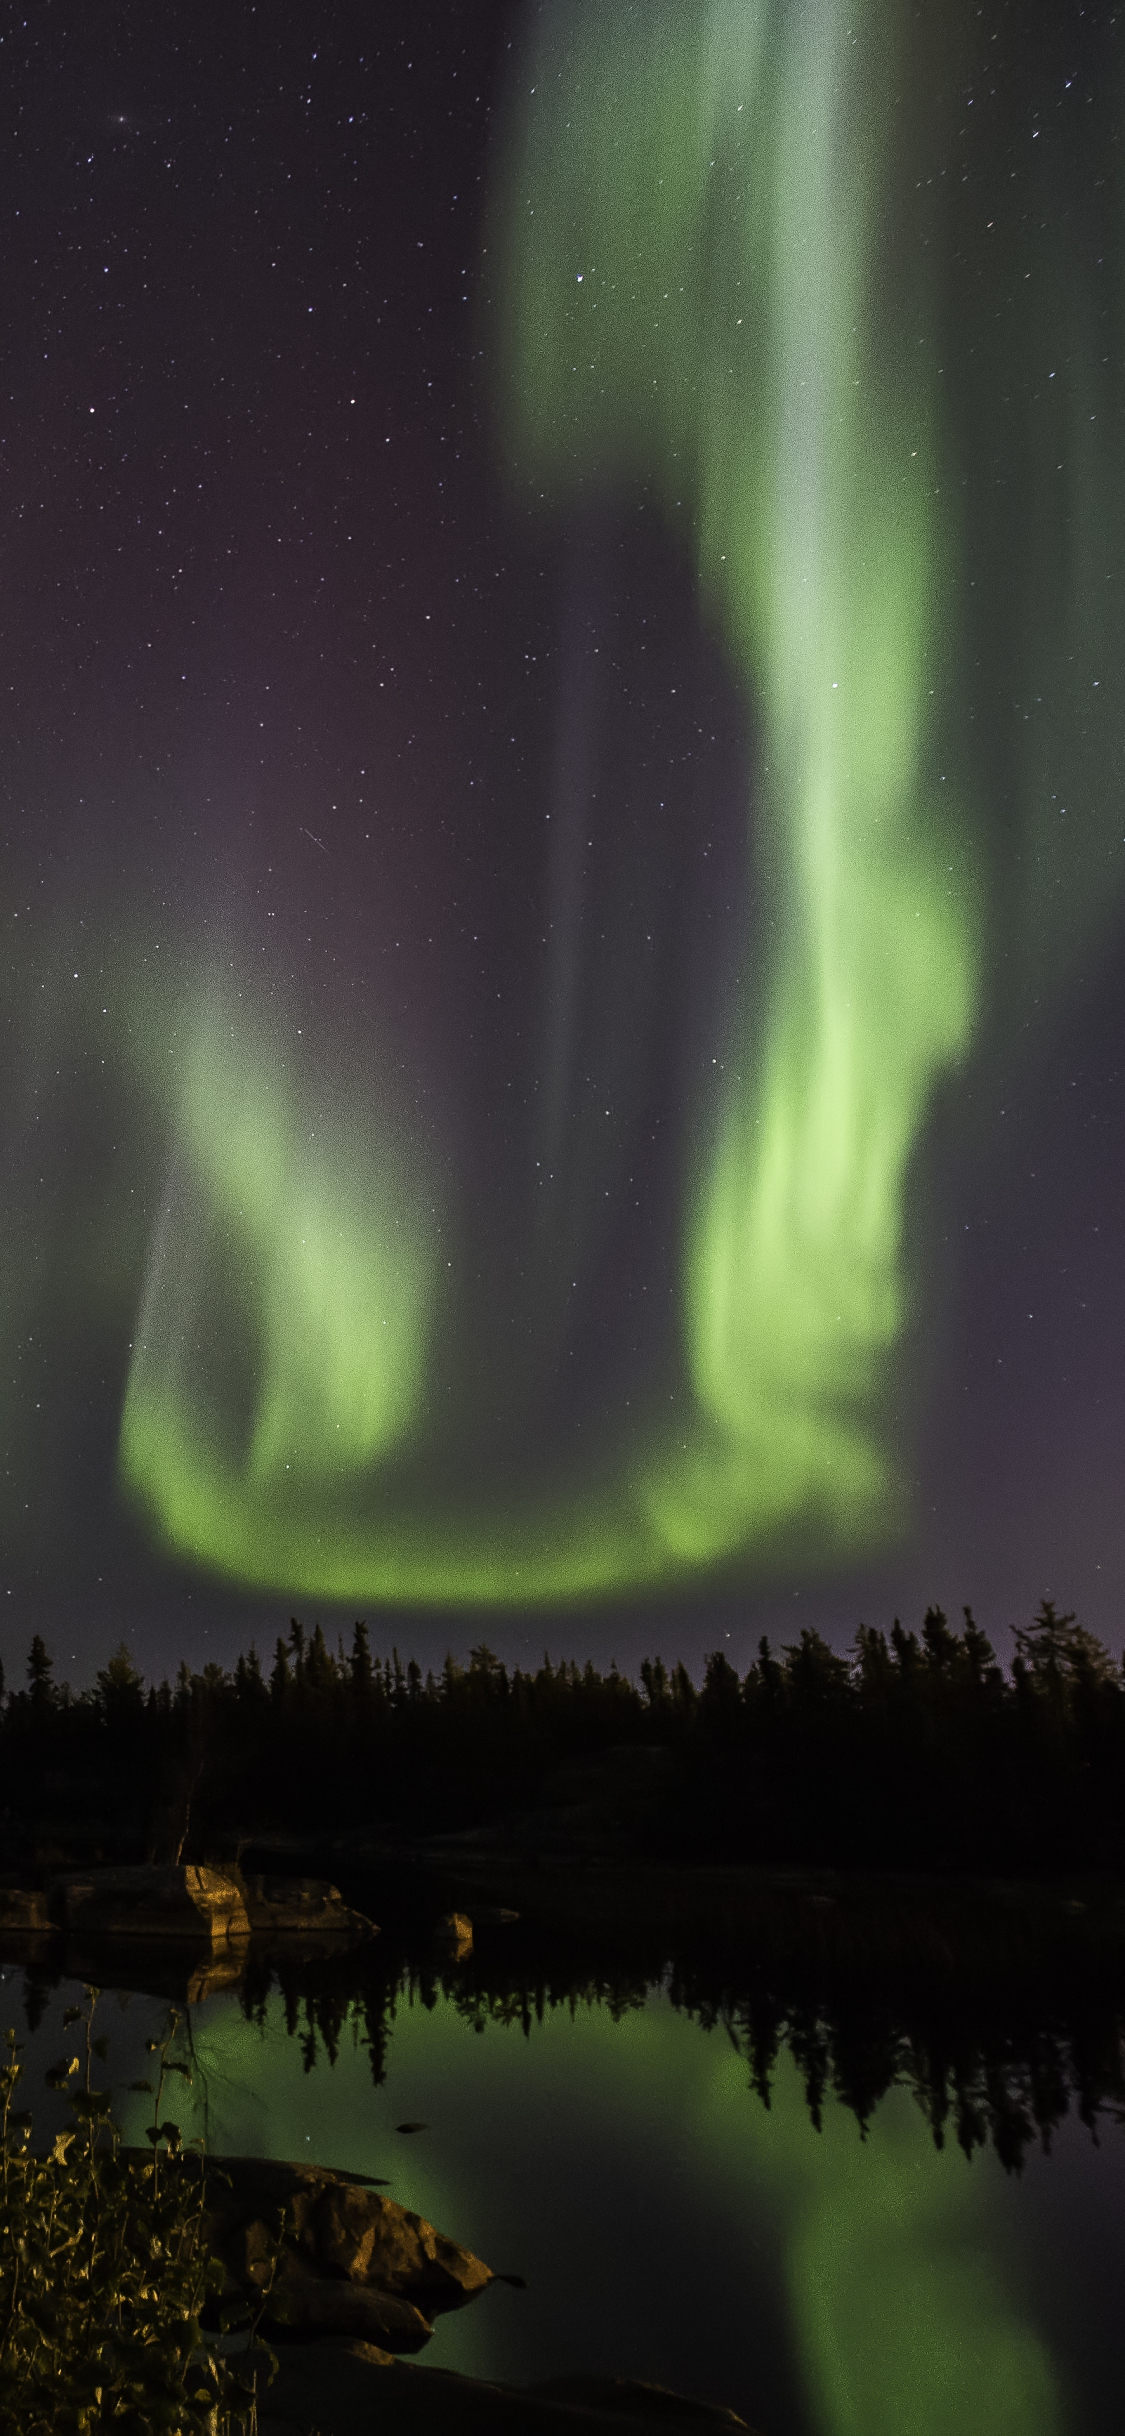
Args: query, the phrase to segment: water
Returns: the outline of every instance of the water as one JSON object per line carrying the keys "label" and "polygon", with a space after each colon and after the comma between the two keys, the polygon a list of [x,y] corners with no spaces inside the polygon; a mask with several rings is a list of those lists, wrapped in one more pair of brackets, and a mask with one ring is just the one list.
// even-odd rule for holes
{"label": "water", "polygon": [[[1125,2178],[1117,2011],[1108,1999],[1064,2020],[1024,1991],[966,2046],[965,2011],[923,2028],[885,1998],[818,2005],[759,1988],[705,1999],[668,1970],[654,1982],[580,1971],[563,1957],[552,1973],[508,1931],[495,1931],[461,1970],[379,1945],[357,1958],[296,1963],[194,2002],[187,2017],[194,2083],[163,2108],[215,2149],[309,2159],[385,2177],[389,2191],[500,2268],[526,2277],[526,2292],[498,2286],[461,2314],[440,2319],[426,2362],[518,2382],[571,2369],[630,2374],[734,2405],[765,2436],[1101,2436],[1119,2430],[1122,2365],[1117,2278]],[[0,2009],[28,2038],[29,2090],[65,2046],[61,2010],[82,1995],[76,1979],[8,1963]],[[111,2035],[107,2074],[122,2082],[148,2068],[142,2043],[167,2021],[166,1997],[122,1988],[99,1999],[99,2026]],[[939,2148],[927,2117],[942,2076],[975,2149],[965,2156],[950,2118]],[[127,2137],[142,2137],[147,2101],[123,2094],[118,2113]],[[1020,2172],[1006,2171],[996,2143],[1024,2155]],[[36,2122],[53,2127],[52,2101],[43,2100]],[[1093,2130],[1075,2111],[1082,2084]]]}

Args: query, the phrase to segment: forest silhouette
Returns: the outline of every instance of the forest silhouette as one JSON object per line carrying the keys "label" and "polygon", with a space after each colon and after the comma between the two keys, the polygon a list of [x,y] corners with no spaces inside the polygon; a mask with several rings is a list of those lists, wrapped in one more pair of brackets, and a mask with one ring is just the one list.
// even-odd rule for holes
{"label": "forest silhouette", "polygon": [[124,1643],[84,1692],[58,1682],[42,1636],[33,1638],[25,1682],[0,1704],[0,1852],[5,1867],[48,1869],[63,1859],[204,1859],[264,1833],[385,1835],[393,1841],[478,1833],[526,1851],[569,1849],[672,1860],[1017,1874],[1118,1867],[1125,1853],[1125,1669],[1071,1616],[1044,1599],[1006,1670],[967,1608],[959,1631],[933,1606],[919,1631],[860,1628],[847,1656],[810,1630],[776,1654],[766,1639],[743,1677],[720,1651],[709,1656],[699,1685],[684,1666],[646,1659],[636,1681],[587,1661],[508,1669],[484,1644],[435,1672],[372,1653],[364,1622],[331,1650],[320,1624],[309,1634],[293,1619],[267,1670],[251,1647],[229,1672],[216,1663],[146,1687]]}

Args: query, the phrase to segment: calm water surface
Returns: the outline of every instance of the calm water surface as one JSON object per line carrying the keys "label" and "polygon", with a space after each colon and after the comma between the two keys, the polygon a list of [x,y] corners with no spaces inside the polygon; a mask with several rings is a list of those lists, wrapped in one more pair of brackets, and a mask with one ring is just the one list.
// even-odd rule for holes
{"label": "calm water surface", "polygon": [[[1094,2136],[1068,2111],[1046,2155],[1034,2145],[1018,2174],[1005,2171],[992,2145],[967,2159],[951,2136],[940,2149],[913,2090],[895,2086],[875,2104],[866,2127],[830,2088],[815,2104],[821,2067],[795,2032],[773,2062],[768,2107],[753,2084],[743,2024],[688,2017],[659,1983],[625,2003],[582,1997],[537,2006],[516,1992],[484,1993],[405,1970],[329,2003],[266,1982],[250,2000],[233,1989],[190,2006],[193,2087],[165,2107],[214,2149],[306,2158],[385,2177],[389,2191],[500,2268],[526,2276],[526,2292],[497,2287],[460,2315],[440,2319],[426,2362],[516,2381],[572,2369],[626,2373],[734,2404],[766,2436],[1120,2436],[1124,2358],[1119,2295],[1125,2200],[1125,2132],[1106,2106]],[[26,2039],[30,2099],[36,2104],[39,2073],[65,2050],[61,2011],[82,1989],[7,1967],[0,1982],[0,2009]],[[150,1994],[108,1991],[98,2007],[115,2082],[147,2069],[142,2043],[164,2027],[168,2002]],[[143,2136],[145,2100],[123,2095],[118,2114],[128,2138]],[[53,2102],[42,2101],[36,2123],[52,2128]],[[414,2137],[396,2131],[404,2120],[427,2125]]]}

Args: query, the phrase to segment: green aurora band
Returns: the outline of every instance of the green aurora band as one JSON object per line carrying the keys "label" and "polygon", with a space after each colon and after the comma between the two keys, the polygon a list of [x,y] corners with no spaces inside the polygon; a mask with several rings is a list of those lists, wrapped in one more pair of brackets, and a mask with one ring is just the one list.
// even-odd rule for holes
{"label": "green aurora band", "polygon": [[[694,543],[701,607],[755,713],[760,754],[746,844],[768,912],[755,1004],[725,1048],[725,1093],[697,1143],[681,1253],[681,1334],[689,1416],[627,1439],[597,1477],[460,1509],[403,1485],[424,1475],[426,1407],[455,1314],[434,1189],[374,1090],[314,1144],[275,1042],[248,1048],[211,999],[172,1059],[173,1175],[138,1326],[119,1449],[123,1483],[167,1548],[239,1583],[350,1600],[543,1602],[677,1584],[717,1566],[761,1564],[794,1532],[829,1561],[875,1548],[900,1528],[906,1504],[888,1443],[890,1366],[908,1314],[903,1235],[907,1175],[937,1084],[966,1057],[976,1017],[981,946],[966,827],[936,761],[956,575],[931,392],[903,341],[880,254],[894,139],[894,51],[883,12],[861,0],[591,6],[545,13],[520,65],[496,182],[491,253],[501,255],[498,419],[510,472],[553,503],[644,482]],[[216,1273],[239,1281],[250,1388],[232,1396],[214,1314]]]}

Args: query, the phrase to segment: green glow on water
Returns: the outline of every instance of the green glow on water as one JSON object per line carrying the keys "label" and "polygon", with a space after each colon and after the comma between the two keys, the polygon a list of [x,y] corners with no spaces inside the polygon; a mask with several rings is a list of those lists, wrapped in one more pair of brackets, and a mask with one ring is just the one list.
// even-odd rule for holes
{"label": "green glow on water", "polygon": [[954,2436],[969,2428],[987,2429],[990,2436],[1062,2436],[1057,2386],[1047,2348],[1010,2303],[999,2269],[981,2244],[966,2243],[947,2189],[924,2177],[919,2188],[916,2159],[888,2157],[884,2150],[865,2179],[846,2194],[847,2237],[842,2239],[844,2208],[822,2200],[794,2247],[790,2270],[795,2316],[818,2423],[827,2436]]}
{"label": "green glow on water", "polygon": [[968,2165],[956,2149],[937,2151],[915,2104],[902,2090],[882,2102],[862,2144],[853,2118],[838,2101],[827,2104],[821,2134],[812,2131],[794,2066],[786,2061],[770,2118],[754,2109],[754,2153],[783,2191],[786,2217],[785,2270],[794,2336],[817,2436],[953,2436],[978,2427],[998,2436],[1061,2436],[1063,2424],[1057,2375],[1046,2344],[1018,2303],[991,2208],[1000,2171],[991,2157]]}
{"label": "green glow on water", "polygon": [[[950,540],[929,397],[883,292],[877,234],[885,207],[895,58],[882,11],[825,0],[778,13],[748,0],[630,9],[584,3],[543,18],[502,155],[496,214],[504,320],[497,379],[499,425],[518,476],[563,505],[588,488],[649,483],[696,554],[701,601],[758,716],[761,751],[746,836],[767,914],[754,1002],[725,1047],[723,1090],[696,1143],[680,1267],[685,1417],[629,1439],[597,1479],[465,1511],[394,1488],[381,1467],[414,1447],[425,1472],[424,1407],[443,1371],[433,1224],[400,1147],[385,1144],[376,1113],[333,1149],[305,1144],[286,1095],[250,1054],[201,1045],[175,1110],[183,1209],[156,1250],[123,1422],[123,1478],[167,1546],[241,1582],[345,1599],[555,1600],[679,1581],[719,1562],[763,1560],[793,1530],[825,1558],[872,1549],[898,1528],[904,1510],[884,1406],[909,1305],[903,1238],[906,1177],[936,1087],[968,1050],[976,1006],[978,944],[968,847],[934,741],[951,598]],[[240,1388],[199,1358],[181,1282],[205,1305],[217,1228],[248,1342]]]}
{"label": "green glow on water", "polygon": [[[518,2021],[477,2035],[449,1997],[396,2009],[384,2088],[373,2089],[365,2045],[345,2021],[335,2063],[305,2071],[301,2037],[287,2036],[281,1997],[270,1995],[262,2029],[247,2024],[231,1998],[215,2000],[196,2015],[194,2090],[168,2092],[169,2111],[215,2148],[313,2159],[392,2178],[391,2194],[491,2260],[527,2275],[530,2289],[510,2306],[502,2295],[441,2323],[429,2359],[479,2375],[518,2379],[589,2364],[667,2379],[666,2330],[683,2324],[685,2255],[693,2262],[697,2390],[715,2387],[707,2309],[742,2330],[743,2407],[765,2419],[752,2395],[765,2363],[789,2356],[812,2436],[1061,2436],[1064,2420],[1058,2369],[1020,2294],[1019,2186],[985,2153],[969,2165],[957,2149],[935,2150],[926,2119],[904,2090],[879,2104],[863,2140],[853,2114],[831,2097],[815,2131],[795,2063],[782,2053],[767,2113],[748,2085],[747,2066],[719,2031],[703,2031],[658,1996],[615,2020],[603,2005],[550,2008],[525,2039]],[[621,2315],[621,2256],[643,2301],[636,2326]],[[426,2136],[404,2143],[393,2131],[403,2117],[428,2121]],[[143,2107],[131,2101],[130,2137],[142,2134]],[[569,2330],[565,2354],[557,2357],[560,2318]]]}

